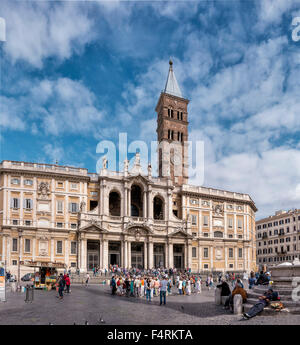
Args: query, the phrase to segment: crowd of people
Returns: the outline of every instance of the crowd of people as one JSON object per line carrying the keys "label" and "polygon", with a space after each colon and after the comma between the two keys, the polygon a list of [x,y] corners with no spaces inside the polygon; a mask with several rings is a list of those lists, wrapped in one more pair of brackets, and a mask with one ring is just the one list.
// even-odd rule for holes
{"label": "crowd of people", "polygon": [[58,277],[56,283],[56,288],[58,292],[58,296],[56,296],[60,299],[63,299],[64,292],[69,293],[70,293],[70,290],[71,282],[69,274],[66,274],[66,272],[63,276],[62,272]]}
{"label": "crowd of people", "polygon": [[[93,269],[93,276],[101,275],[110,276],[111,295],[140,298],[145,298],[148,303],[152,301],[154,297],[160,297],[160,305],[165,304],[167,295],[186,295],[197,294],[201,293],[203,284],[209,289],[221,288],[221,296],[226,296],[224,308],[233,312],[234,296],[238,294],[242,296],[243,304],[247,301],[247,293],[246,288],[251,289],[256,285],[269,285],[271,276],[269,272],[251,272],[249,277],[245,271],[243,275],[232,272],[228,272],[224,274],[220,273],[215,277],[211,274],[206,276],[204,281],[201,275],[192,273],[190,269],[182,270],[157,268],[149,270],[134,268],[129,270],[121,268],[117,266],[112,266],[107,270]],[[248,319],[260,313],[271,301],[278,300],[278,293],[269,288],[264,295],[260,296],[258,303],[253,306],[248,312],[243,315],[244,319]],[[70,275],[65,273],[60,275],[57,281],[57,288],[60,300],[63,298],[63,292],[70,293]],[[85,286],[88,287],[90,278],[89,272],[86,275]]]}

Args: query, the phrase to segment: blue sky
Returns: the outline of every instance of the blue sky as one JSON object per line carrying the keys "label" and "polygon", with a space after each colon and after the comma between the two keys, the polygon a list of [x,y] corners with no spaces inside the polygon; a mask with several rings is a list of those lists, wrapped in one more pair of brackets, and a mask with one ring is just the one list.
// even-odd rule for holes
{"label": "blue sky", "polygon": [[[86,167],[92,172],[96,172],[96,164],[101,155],[95,152],[98,142],[104,140],[117,141],[120,132],[127,132],[129,143],[135,140],[156,141],[156,103],[167,78],[169,57],[173,59],[175,73],[183,94],[189,99],[189,139],[205,141],[205,186],[250,194],[259,209],[258,217],[269,215],[278,209],[299,208],[300,196],[300,41],[295,42],[291,40],[292,19],[300,15],[300,2],[287,0],[241,1],[157,1],[150,2],[94,1],[9,1],[1,0],[0,15],[6,22],[6,42],[1,42],[1,66],[0,127],[1,159],[54,163]],[[194,177],[190,183],[200,184]]]}

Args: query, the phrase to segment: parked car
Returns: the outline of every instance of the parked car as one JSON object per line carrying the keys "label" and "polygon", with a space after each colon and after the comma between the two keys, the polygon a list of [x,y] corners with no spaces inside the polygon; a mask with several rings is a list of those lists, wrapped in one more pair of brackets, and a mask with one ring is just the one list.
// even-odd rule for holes
{"label": "parked car", "polygon": [[12,274],[10,277],[9,282],[16,282],[17,280],[16,281],[16,276]]}
{"label": "parked car", "polygon": [[28,273],[24,275],[21,279],[23,281],[31,281],[32,279],[33,277],[34,279],[34,274],[32,273]]}

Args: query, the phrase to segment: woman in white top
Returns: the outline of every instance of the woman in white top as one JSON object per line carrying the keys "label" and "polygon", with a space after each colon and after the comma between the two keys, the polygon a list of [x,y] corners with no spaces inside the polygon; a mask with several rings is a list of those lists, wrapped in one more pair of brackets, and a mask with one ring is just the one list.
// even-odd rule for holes
{"label": "woman in white top", "polygon": [[196,282],[196,289],[197,293],[201,293],[201,279],[199,276]]}
{"label": "woman in white top", "polygon": [[191,294],[191,284],[190,279],[187,279],[186,284],[186,294],[189,295]]}
{"label": "woman in white top", "polygon": [[181,296],[182,294],[182,285],[183,283],[181,277],[178,282],[178,291]]}

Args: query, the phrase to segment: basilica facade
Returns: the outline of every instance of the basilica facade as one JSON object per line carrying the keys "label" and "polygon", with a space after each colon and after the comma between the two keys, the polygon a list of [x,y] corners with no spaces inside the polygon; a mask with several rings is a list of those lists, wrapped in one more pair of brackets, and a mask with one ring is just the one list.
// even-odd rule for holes
{"label": "basilica facade", "polygon": [[[140,164],[139,152],[136,155],[134,165],[130,170],[125,160],[123,171],[114,172],[107,169],[107,163],[104,159],[100,174],[90,173],[86,169],[65,166],[3,160],[0,167],[0,260],[10,272],[19,276],[30,271],[29,268],[42,266],[80,269],[82,273],[91,270],[95,267],[106,268],[113,265],[129,268],[175,267],[179,269],[190,268],[193,272],[212,271],[249,271],[256,268],[255,214],[256,207],[249,195],[188,184],[188,162],[186,142],[188,138],[188,100],[182,96],[170,61],[168,77],[164,90],[160,96],[156,107],[157,117],[157,124],[159,175],[152,176],[151,165],[145,173]],[[170,150],[170,143],[175,145]]]}

